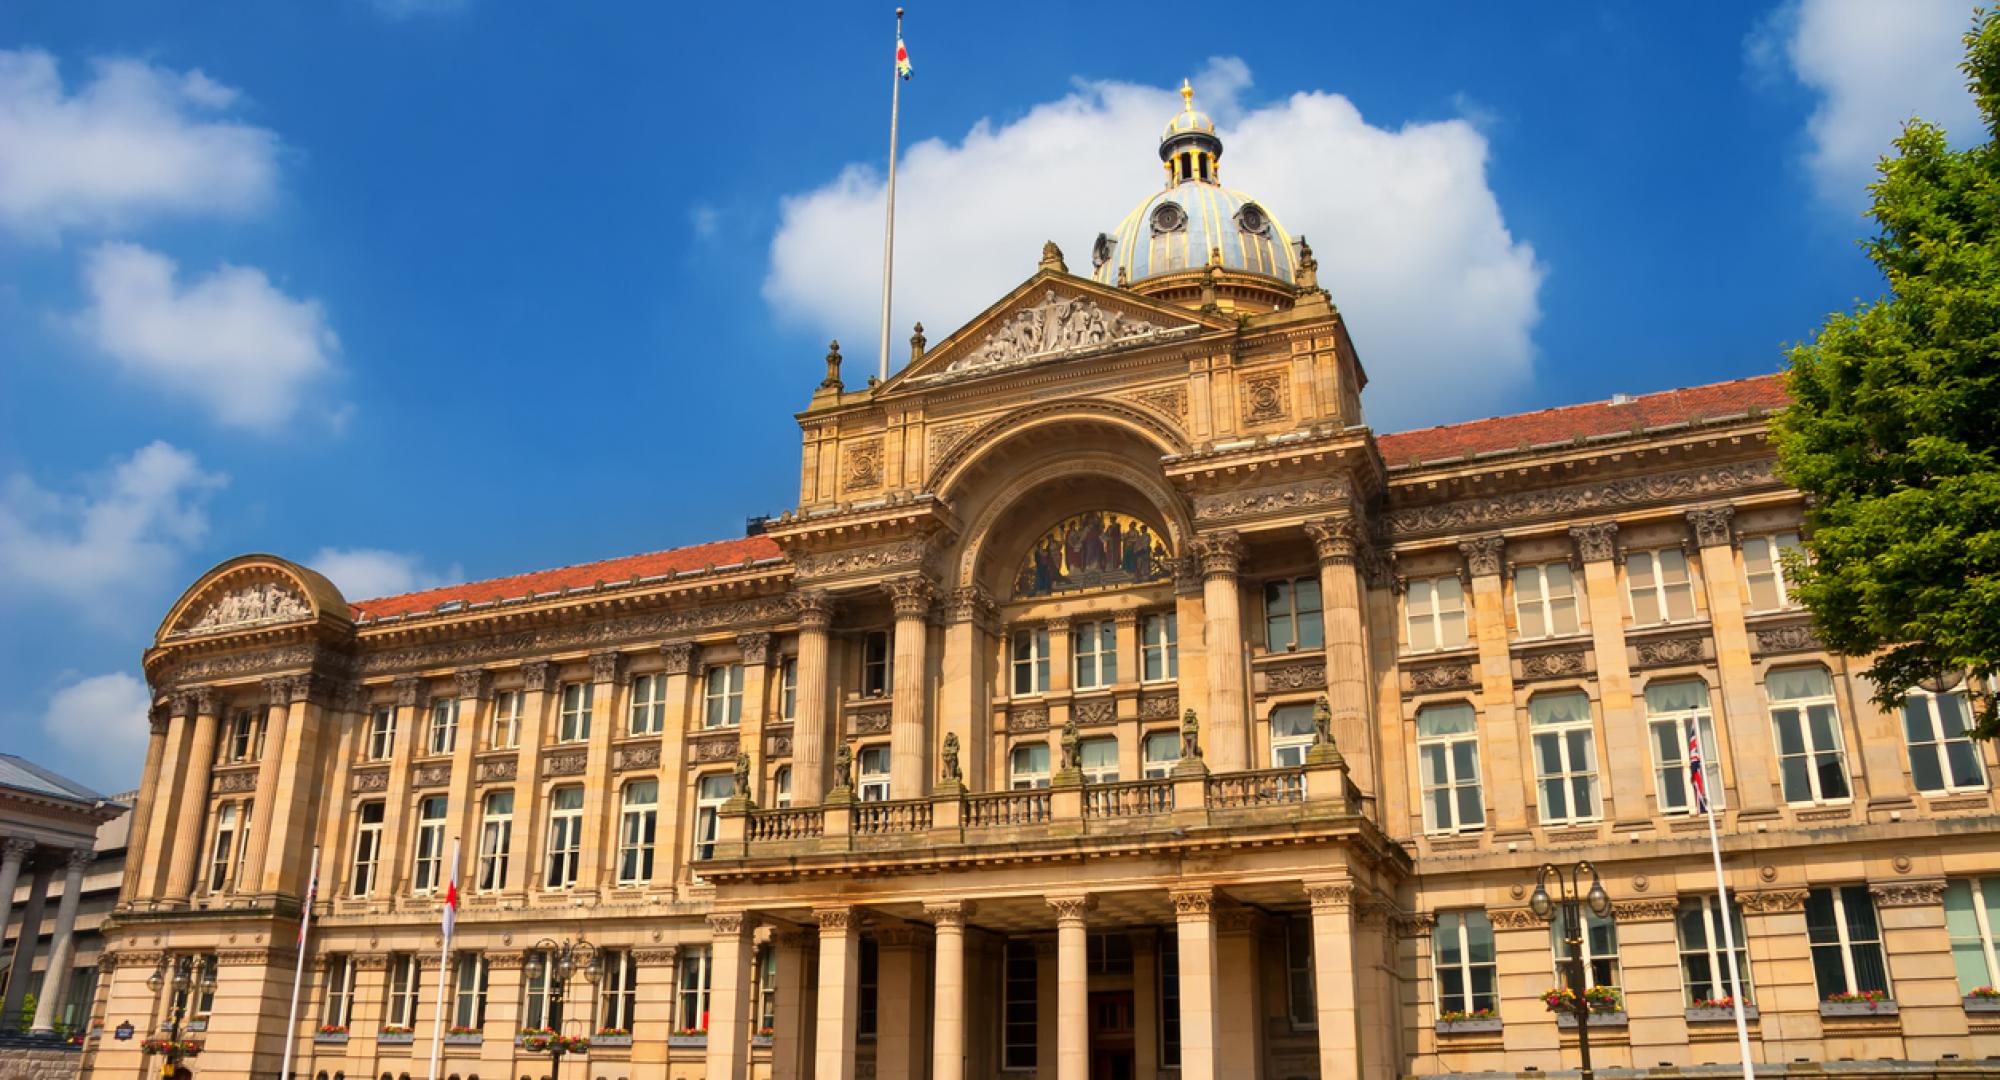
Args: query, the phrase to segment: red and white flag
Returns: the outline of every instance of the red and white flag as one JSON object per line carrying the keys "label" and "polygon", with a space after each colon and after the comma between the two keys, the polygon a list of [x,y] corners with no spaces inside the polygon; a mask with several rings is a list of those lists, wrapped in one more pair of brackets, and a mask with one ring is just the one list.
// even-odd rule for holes
{"label": "red and white flag", "polygon": [[445,896],[442,917],[442,930],[447,946],[453,935],[459,906],[459,893],[457,887],[457,868],[455,860],[451,870],[450,878]]}
{"label": "red and white flag", "polygon": [[1698,725],[1696,721],[1690,720],[1688,724],[1688,769],[1690,785],[1694,796],[1697,811],[1704,813],[1709,811],[1709,799],[1705,784],[1704,767]]}

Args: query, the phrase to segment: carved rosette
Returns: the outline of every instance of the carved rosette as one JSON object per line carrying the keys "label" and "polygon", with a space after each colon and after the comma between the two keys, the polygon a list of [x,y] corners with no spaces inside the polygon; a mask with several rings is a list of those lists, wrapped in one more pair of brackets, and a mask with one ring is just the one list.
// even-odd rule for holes
{"label": "carved rosette", "polygon": [[747,665],[760,666],[768,663],[769,649],[772,635],[765,631],[752,631],[738,634],[736,640],[742,655],[742,661]]}
{"label": "carved rosette", "polygon": [[478,699],[484,697],[490,685],[490,675],[486,670],[477,668],[460,669],[453,674],[458,697],[462,699]]}
{"label": "carved rosette", "polygon": [[797,591],[791,597],[800,630],[826,631],[830,628],[835,608],[833,599],[823,590],[814,589]]}
{"label": "carved rosette", "polygon": [[1213,910],[1215,902],[1215,893],[1211,888],[1174,890],[1169,891],[1169,899],[1177,917],[1209,916]]}
{"label": "carved rosette", "polygon": [[1197,535],[1192,542],[1204,578],[1224,577],[1233,578],[1238,574],[1244,553],[1244,546],[1239,534],[1231,530]]}
{"label": "carved rosette", "polygon": [[1505,550],[1505,539],[1498,536],[1489,536],[1463,541],[1458,545],[1470,574],[1474,576],[1498,575],[1502,572]]}
{"label": "carved rosette", "polygon": [[1313,542],[1319,559],[1323,564],[1350,565],[1355,561],[1361,533],[1353,518],[1334,519],[1318,519],[1305,523],[1304,530]]}
{"label": "carved rosette", "polygon": [[1686,517],[1698,544],[1703,547],[1714,546],[1728,546],[1732,541],[1732,525],[1734,510],[1733,506],[1723,505],[1693,509],[1686,512]]}
{"label": "carved rosette", "polygon": [[669,675],[688,675],[697,657],[698,647],[695,643],[687,641],[677,641],[661,644],[660,651],[665,662],[665,673]]}
{"label": "carved rosette", "polygon": [[1903,881],[1871,885],[1870,890],[1878,907],[1905,907],[1935,905],[1941,902],[1946,883],[1941,880]]}
{"label": "carved rosette", "polygon": [[911,575],[887,581],[884,586],[890,595],[896,620],[922,619],[928,616],[936,590],[930,579],[922,575]]}
{"label": "carved rosette", "polygon": [[1088,912],[1094,906],[1091,896],[1076,896],[1048,897],[1044,900],[1055,913],[1058,925],[1083,923]]}
{"label": "carved rosette", "polygon": [[1586,563],[1612,560],[1616,557],[1618,527],[1616,521],[1603,521],[1571,526],[1569,532],[1575,544],[1579,558]]}

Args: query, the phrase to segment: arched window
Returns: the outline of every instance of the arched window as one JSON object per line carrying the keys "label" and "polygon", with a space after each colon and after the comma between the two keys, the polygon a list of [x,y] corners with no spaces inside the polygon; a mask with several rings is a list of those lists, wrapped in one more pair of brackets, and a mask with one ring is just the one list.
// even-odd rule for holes
{"label": "arched window", "polygon": [[1689,737],[1698,730],[1703,766],[1703,782],[1707,798],[1716,809],[1722,808],[1724,794],[1720,764],[1721,748],[1715,732],[1707,686],[1699,679],[1676,679],[1648,683],[1644,695],[1656,767],[1656,793],[1661,814],[1677,815],[1700,812],[1688,771]]}
{"label": "arched window", "polygon": [[1538,694],[1529,702],[1530,724],[1540,817],[1543,824],[1569,824],[1596,820],[1600,815],[1592,714],[1588,696],[1578,690]]}
{"label": "arched window", "polygon": [[1787,803],[1802,804],[1849,800],[1851,792],[1838,711],[1829,672],[1822,666],[1773,670],[1766,675],[1765,688],[1780,758],[1779,766],[1784,795]]}
{"label": "arched window", "polygon": [[1480,779],[1475,712],[1469,704],[1453,702],[1419,708],[1416,721],[1424,826],[1428,833],[1450,833],[1479,830],[1484,827],[1483,798]]}

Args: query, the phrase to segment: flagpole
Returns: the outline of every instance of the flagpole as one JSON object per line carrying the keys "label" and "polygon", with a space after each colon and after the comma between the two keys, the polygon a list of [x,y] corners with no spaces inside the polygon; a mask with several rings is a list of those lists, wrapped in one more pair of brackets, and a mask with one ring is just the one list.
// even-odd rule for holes
{"label": "flagpole", "polygon": [[313,906],[316,896],[317,874],[321,850],[315,845],[312,856],[308,887],[302,912],[293,984],[290,1001],[281,1069],[279,1080],[289,1080],[292,1075],[293,1055],[297,1030],[297,1017],[305,954]]}
{"label": "flagpole", "polygon": [[[1754,1080],[1754,1066],[1747,1025],[1746,1005],[1743,993],[1733,928],[1731,893],[1724,870],[1713,798],[1703,798],[1718,890],[1720,915],[1730,981],[1732,1002],[1744,1080]],[[1698,746],[1700,740],[1699,720],[1691,722],[1691,734]],[[1702,753],[1701,757],[1703,769],[1708,756]]]}
{"label": "flagpole", "polygon": [[[886,382],[888,375],[893,264],[893,230],[897,149],[897,125],[899,109],[900,84],[903,80],[899,64],[892,61],[892,106],[886,196],[884,263],[880,327],[879,364],[879,378]],[[896,37],[900,47],[903,9],[899,6],[896,10]]]}
{"label": "flagpole", "polygon": [[[455,919],[447,917],[441,948],[437,998],[429,1063],[429,1080],[437,1079],[446,1012],[445,1006],[448,975],[453,942]],[[449,871],[451,887],[455,892],[460,854],[459,842],[455,837]]]}

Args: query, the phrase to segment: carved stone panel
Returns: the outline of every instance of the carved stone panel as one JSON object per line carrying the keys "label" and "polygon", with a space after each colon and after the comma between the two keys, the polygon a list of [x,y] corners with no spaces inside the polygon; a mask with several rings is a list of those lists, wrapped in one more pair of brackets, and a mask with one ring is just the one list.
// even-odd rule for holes
{"label": "carved stone panel", "polygon": [[698,764],[733,761],[738,753],[739,740],[736,733],[730,732],[719,735],[706,735],[697,737],[691,740],[689,746],[689,760]]}
{"label": "carved stone panel", "polygon": [[1028,705],[1011,708],[1008,717],[1008,729],[1013,732],[1028,732],[1045,730],[1049,727],[1046,707],[1039,705]]}
{"label": "carved stone panel", "polygon": [[311,617],[310,603],[287,583],[268,580],[242,586],[222,593],[207,602],[192,619],[184,620],[176,634],[199,634],[214,633],[255,626],[303,620]]}
{"label": "carved stone panel", "polygon": [[1265,685],[1268,692],[1280,692],[1304,690],[1325,690],[1327,685],[1325,665],[1323,661],[1314,659],[1276,665],[1265,670]]}
{"label": "carved stone panel", "polygon": [[1106,347],[1116,342],[1146,337],[1164,329],[1157,324],[1102,307],[1089,298],[1064,296],[1050,288],[1037,305],[1016,312],[993,329],[979,346],[952,361],[945,371],[955,374],[989,370]]}
{"label": "carved stone panel", "polygon": [[450,763],[434,763],[417,767],[414,771],[411,784],[417,788],[440,787],[448,786],[451,780],[452,770]]}
{"label": "carved stone panel", "polygon": [[661,749],[657,740],[614,748],[612,758],[612,769],[617,770],[655,768],[661,763]]}
{"label": "carved stone panel", "polygon": [[1825,647],[1817,637],[1809,623],[1797,623],[1772,627],[1760,628],[1753,631],[1753,651],[1760,655],[1818,651]]}
{"label": "carved stone panel", "polygon": [[1774,461],[1768,459],[1698,469],[1508,494],[1398,510],[1388,515],[1389,532],[1398,537],[1516,524],[1534,520],[1600,513],[1621,508],[1690,500],[1778,485]]}
{"label": "carved stone panel", "polygon": [[1177,690],[1143,694],[1140,701],[1140,715],[1142,719],[1173,719],[1179,715],[1179,700]]}
{"label": "carved stone panel", "polygon": [[880,438],[852,440],[841,447],[842,467],[841,491],[846,492],[863,491],[879,487],[883,482],[882,444]]}
{"label": "carved stone panel", "polygon": [[1115,702],[1109,699],[1092,699],[1079,701],[1075,704],[1073,714],[1079,726],[1105,725],[1115,723],[1117,718]]}
{"label": "carved stone panel", "polygon": [[848,724],[849,734],[853,736],[865,736],[885,733],[890,729],[891,715],[889,708],[864,711],[850,716]]}
{"label": "carved stone panel", "polygon": [[580,775],[586,771],[588,758],[587,752],[583,750],[570,750],[546,754],[542,760],[542,771],[545,776],[554,776]]}
{"label": "carved stone panel", "polygon": [[1635,666],[1648,667],[1701,662],[1706,656],[1706,637],[1694,634],[1641,640],[1635,643],[1634,650],[1637,662]]}
{"label": "carved stone panel", "polygon": [[1240,404],[1243,422],[1248,425],[1282,421],[1290,416],[1289,373],[1282,371],[1256,374],[1246,377],[1241,384]]}
{"label": "carved stone panel", "polygon": [[1579,677],[1589,674],[1590,669],[1586,648],[1576,648],[1526,654],[1519,658],[1520,675],[1523,680],[1534,680]]}
{"label": "carved stone panel", "polygon": [[1415,667],[1407,669],[1411,690],[1420,693],[1455,689],[1470,688],[1474,685],[1471,660],[1460,660]]}
{"label": "carved stone panel", "polygon": [[1233,491],[1195,495],[1195,517],[1198,522],[1208,522],[1345,505],[1348,501],[1349,490],[1346,482],[1338,478],[1327,477]]}
{"label": "carved stone panel", "polygon": [[352,792],[357,794],[383,792],[388,788],[388,771],[385,767],[376,769],[357,770],[352,773],[350,783]]}
{"label": "carved stone panel", "polygon": [[479,782],[504,781],[516,779],[518,761],[512,757],[507,758],[482,761],[477,765],[476,778]]}

